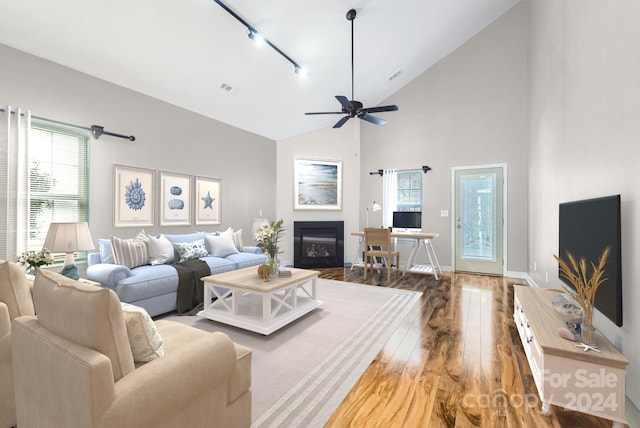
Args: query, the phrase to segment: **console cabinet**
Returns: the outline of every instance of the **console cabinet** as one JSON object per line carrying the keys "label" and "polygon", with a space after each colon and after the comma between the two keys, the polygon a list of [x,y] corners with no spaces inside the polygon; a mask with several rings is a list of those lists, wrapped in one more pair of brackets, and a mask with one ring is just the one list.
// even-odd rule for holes
{"label": "console cabinet", "polygon": [[514,286],[514,319],[542,404],[542,411],[548,414],[551,404],[612,420],[614,427],[621,427],[625,422],[625,379],[628,360],[618,351],[600,333],[596,331],[596,347],[601,352],[587,351],[577,343],[559,337],[558,330],[564,325],[564,321],[553,309],[551,301],[556,291],[525,286]]}

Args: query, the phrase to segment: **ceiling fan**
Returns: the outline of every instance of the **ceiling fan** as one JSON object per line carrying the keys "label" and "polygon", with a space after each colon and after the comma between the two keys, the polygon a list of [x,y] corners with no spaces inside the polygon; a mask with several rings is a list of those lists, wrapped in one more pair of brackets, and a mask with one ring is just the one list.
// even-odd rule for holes
{"label": "ceiling fan", "polygon": [[391,111],[396,111],[399,109],[397,105],[392,105],[364,108],[362,102],[354,100],[354,22],[356,15],[356,9],[350,9],[346,15],[347,20],[351,21],[351,81],[352,91],[350,100],[345,96],[339,95],[335,96],[342,106],[342,110],[338,112],[308,112],[304,114],[309,115],[334,114],[346,114],[332,128],[339,128],[350,119],[357,117],[361,119],[377,125],[385,125],[387,121],[371,115],[370,113],[375,113]]}

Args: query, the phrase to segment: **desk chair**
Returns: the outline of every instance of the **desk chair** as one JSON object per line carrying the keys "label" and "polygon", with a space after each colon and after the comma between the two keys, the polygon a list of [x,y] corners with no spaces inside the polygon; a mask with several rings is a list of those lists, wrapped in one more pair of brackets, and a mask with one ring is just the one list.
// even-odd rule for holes
{"label": "desk chair", "polygon": [[[393,252],[391,236],[391,231],[387,228],[364,228],[365,246],[364,269],[364,278],[366,279],[369,266],[373,268],[373,264],[375,261],[375,257],[383,257],[386,259],[387,275],[387,282],[390,282],[391,270],[395,256],[395,268],[396,272],[399,272],[399,265],[400,263],[398,250]],[[372,259],[370,263],[370,258]]]}

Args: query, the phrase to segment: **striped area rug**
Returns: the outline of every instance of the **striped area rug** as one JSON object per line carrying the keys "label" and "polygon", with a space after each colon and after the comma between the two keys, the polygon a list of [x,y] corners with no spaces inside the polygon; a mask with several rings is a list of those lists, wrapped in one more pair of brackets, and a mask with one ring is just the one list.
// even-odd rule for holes
{"label": "striped area rug", "polygon": [[[384,295],[387,299],[374,313],[327,355],[291,389],[254,422],[253,427],[257,428],[278,427],[322,427],[330,417],[393,333],[397,331],[411,312],[419,308],[418,303],[422,294],[417,292],[341,282],[332,286],[353,288],[357,293],[359,299],[366,299],[374,295]],[[324,292],[329,292],[331,287],[325,284]]]}
{"label": "striped area rug", "polygon": [[277,427],[322,427],[330,417],[387,341],[394,335],[403,335],[405,326],[419,316],[420,307],[418,303],[423,293],[397,289],[320,279],[317,286],[318,298],[323,302],[320,307],[269,336],[265,336],[195,316],[168,315],[163,318],[183,323],[208,331],[220,331],[228,334],[233,341],[252,349],[252,424],[254,428]]}

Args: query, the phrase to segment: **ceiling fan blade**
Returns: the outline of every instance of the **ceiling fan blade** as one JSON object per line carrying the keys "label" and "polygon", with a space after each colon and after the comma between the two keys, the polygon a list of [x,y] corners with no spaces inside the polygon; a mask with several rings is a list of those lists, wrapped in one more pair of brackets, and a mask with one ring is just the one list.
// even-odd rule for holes
{"label": "ceiling fan blade", "polygon": [[335,96],[335,97],[346,110],[350,111],[354,109],[354,107],[351,102],[352,101],[349,101],[347,97],[339,95],[337,96]]}
{"label": "ceiling fan blade", "polygon": [[358,117],[361,119],[377,125],[381,126],[386,124],[386,121],[377,117],[366,114],[363,115]]}
{"label": "ceiling fan blade", "polygon": [[352,116],[345,116],[336,123],[333,127],[334,128],[339,128],[343,126],[351,117]]}
{"label": "ceiling fan blade", "polygon": [[341,111],[339,112],[306,112],[305,115],[315,115],[332,114],[343,114],[345,113]]}
{"label": "ceiling fan blade", "polygon": [[383,112],[394,111],[398,111],[399,109],[397,105],[388,105],[386,106],[382,106],[367,108],[362,109],[364,112],[369,113]]}

